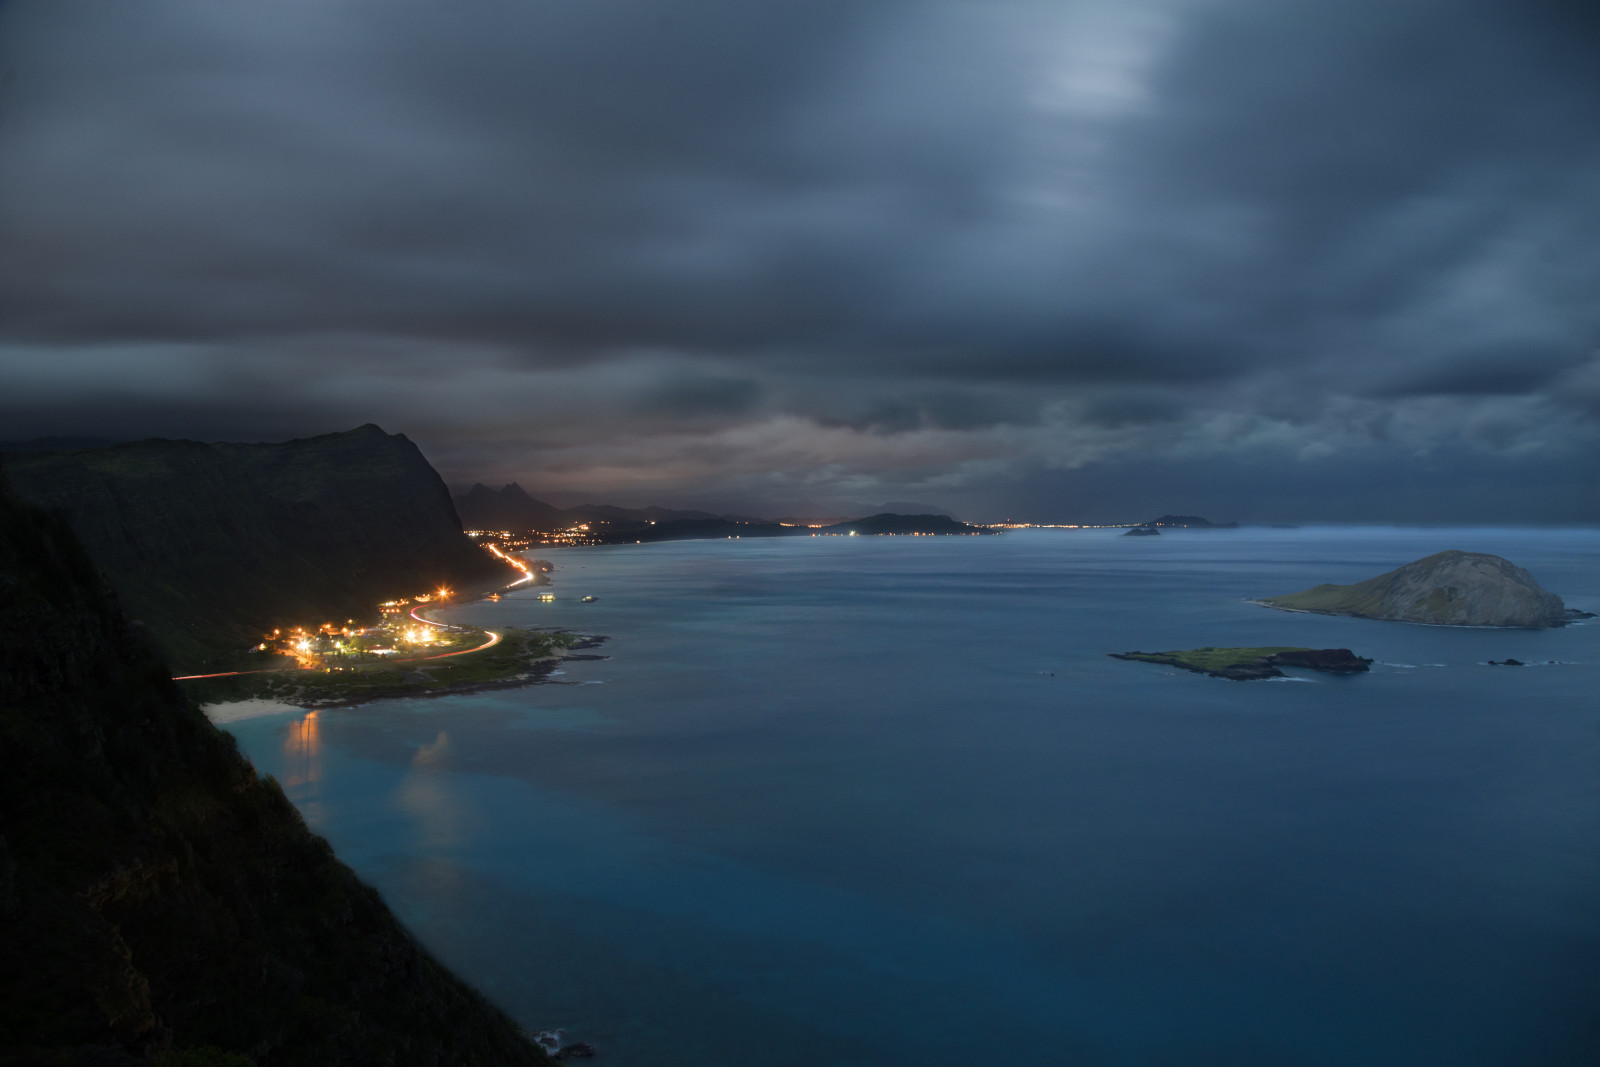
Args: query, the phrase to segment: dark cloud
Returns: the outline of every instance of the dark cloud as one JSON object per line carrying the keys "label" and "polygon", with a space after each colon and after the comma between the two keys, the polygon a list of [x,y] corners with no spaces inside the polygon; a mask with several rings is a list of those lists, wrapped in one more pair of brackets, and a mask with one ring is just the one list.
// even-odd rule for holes
{"label": "dark cloud", "polygon": [[[449,476],[691,500],[936,500],[1083,507],[1071,471],[1122,470],[1094,490],[1127,496],[1138,472],[1194,461],[1219,493],[1266,491],[1261,453],[1342,484],[1338,471],[1423,470],[1430,455],[1478,457],[1435,472],[1467,488],[1469,471],[1541,470],[1546,517],[1571,513],[1563,492],[1593,476],[1600,417],[1591,359],[1600,346],[1600,33],[1590,4],[1480,0],[963,2],[685,0],[666,9],[634,0],[293,0],[260,8],[200,0],[13,0],[0,10],[0,400],[8,438],[58,434],[277,437],[376,420],[419,439]],[[1366,512],[1378,517],[1398,499],[1373,488]]]}
{"label": "dark cloud", "polygon": [[1536,345],[1503,346],[1485,350],[1465,352],[1396,369],[1387,380],[1378,383],[1372,394],[1381,396],[1526,395],[1547,388],[1558,378],[1584,362],[1584,353]]}
{"label": "dark cloud", "polygon": [[1184,408],[1174,396],[1164,392],[1134,391],[1120,390],[1095,395],[1085,402],[1078,416],[1085,423],[1110,428],[1175,422],[1184,416]]}
{"label": "dark cloud", "polygon": [[727,377],[691,376],[665,382],[645,393],[640,406],[651,411],[689,416],[705,414],[716,415],[738,415],[749,411],[756,405],[761,393],[761,386],[752,380]]}

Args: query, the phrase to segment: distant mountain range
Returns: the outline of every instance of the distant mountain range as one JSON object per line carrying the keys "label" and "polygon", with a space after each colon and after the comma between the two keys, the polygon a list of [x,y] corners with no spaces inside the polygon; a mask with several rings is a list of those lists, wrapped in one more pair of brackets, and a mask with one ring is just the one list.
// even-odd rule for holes
{"label": "distant mountain range", "polygon": [[275,444],[214,444],[156,439],[97,449],[8,453],[0,457],[4,475],[17,496],[64,517],[96,563],[109,576],[130,615],[144,623],[178,667],[197,671],[226,662],[228,653],[255,643],[263,629],[369,615],[378,601],[447,585],[453,587],[509,580],[511,573],[463,535],[444,483],[411,441],[369,424],[350,431]]}
{"label": "distant mountain range", "polygon": [[987,534],[993,531],[959,522],[943,515],[902,515],[885,513],[821,526],[801,525],[719,518],[670,520],[645,523],[614,523],[597,528],[591,524],[590,535],[604,543],[636,543],[712,538],[790,537],[820,535],[954,535]]}
{"label": "distant mountain range", "polygon": [[643,523],[682,520],[723,520],[757,522],[762,520],[741,516],[720,515],[697,510],[678,510],[655,507],[633,509],[607,505],[586,504],[570,508],[559,508],[530,496],[514,481],[498,490],[476,483],[467,492],[453,497],[453,504],[464,528],[471,529],[496,530],[531,530],[550,531],[568,528],[580,523],[603,522]]}
{"label": "distant mountain range", "polygon": [[1240,525],[1236,522],[1220,523],[1214,523],[1200,516],[1175,514],[1166,514],[1141,525],[1152,528],[1183,528],[1236,529]]}
{"label": "distant mountain range", "polygon": [[[629,508],[600,504],[585,504],[563,509],[533,497],[514,482],[496,490],[479,483],[452,498],[464,528],[473,530],[556,531],[584,523],[605,523],[618,528],[653,524],[700,523],[707,532],[691,536],[723,536],[721,524],[765,526],[828,526],[853,521],[850,516],[762,518],[744,515],[655,507]],[[951,519],[939,508],[905,502],[889,502],[879,507],[862,509],[872,515],[913,514],[918,518]],[[690,531],[691,526],[677,527],[678,532]],[[664,539],[659,531],[651,539]]]}

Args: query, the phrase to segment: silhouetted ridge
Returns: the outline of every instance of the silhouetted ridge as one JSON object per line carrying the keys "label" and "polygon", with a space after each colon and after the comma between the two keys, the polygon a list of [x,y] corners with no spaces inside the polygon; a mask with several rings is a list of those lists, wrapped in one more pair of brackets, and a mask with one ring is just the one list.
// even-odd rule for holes
{"label": "silhouetted ridge", "polygon": [[588,522],[629,523],[640,524],[685,520],[701,521],[718,520],[751,522],[741,517],[715,515],[704,511],[670,509],[657,507],[630,508],[601,504],[587,504],[561,509],[530,496],[514,481],[496,491],[477,482],[466,492],[454,497],[454,504],[463,525],[469,529],[523,531],[528,530],[555,531]]}
{"label": "silhouetted ridge", "polygon": [[463,536],[446,487],[412,442],[368,423],[351,431],[275,444],[247,444],[149,440],[90,450],[9,454],[4,457],[6,475],[18,496],[64,516],[91,556],[116,586],[131,615],[149,627],[179,667],[198,670],[215,662],[219,653],[253,644],[266,627],[336,620],[370,612],[377,601],[441,586],[490,583],[511,573]]}

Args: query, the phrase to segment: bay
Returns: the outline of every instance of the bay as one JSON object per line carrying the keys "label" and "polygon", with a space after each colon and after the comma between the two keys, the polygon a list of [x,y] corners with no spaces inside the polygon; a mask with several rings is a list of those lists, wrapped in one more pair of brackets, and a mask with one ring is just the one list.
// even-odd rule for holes
{"label": "bay", "polygon": [[[569,662],[552,686],[237,719],[226,724],[246,751],[427,945],[530,1028],[561,1026],[617,1064],[1129,1064],[1565,1064],[1592,1061],[1600,1047],[1600,625],[1533,631],[1427,627],[1267,611],[1247,598],[1363,579],[1447,547],[1506,555],[1575,607],[1600,610],[1600,530],[1321,527],[1180,532],[1126,539],[1117,531],[1026,530],[995,537],[750,539],[553,550],[555,602],[525,591],[446,614],[478,626],[561,626],[610,635],[603,661]],[[1369,675],[1239,683],[1108,658],[1106,652],[1272,644],[1351,648],[1376,660]]]}

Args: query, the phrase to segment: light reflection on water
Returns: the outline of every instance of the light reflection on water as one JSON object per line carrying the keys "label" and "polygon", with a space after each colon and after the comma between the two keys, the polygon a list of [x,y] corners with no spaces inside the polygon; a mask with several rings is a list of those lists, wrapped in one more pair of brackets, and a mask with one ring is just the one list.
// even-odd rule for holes
{"label": "light reflection on water", "polygon": [[285,789],[299,789],[317,784],[322,778],[322,755],[319,737],[318,711],[313,710],[297,722],[291,724],[284,739],[282,769],[278,778]]}

